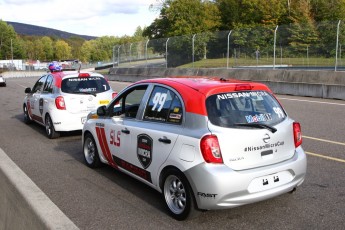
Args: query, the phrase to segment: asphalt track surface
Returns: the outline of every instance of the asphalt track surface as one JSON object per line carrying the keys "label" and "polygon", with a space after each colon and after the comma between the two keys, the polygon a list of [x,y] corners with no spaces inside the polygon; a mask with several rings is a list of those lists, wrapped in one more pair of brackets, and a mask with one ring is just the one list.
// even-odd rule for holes
{"label": "asphalt track surface", "polygon": [[[83,161],[81,138],[80,132],[68,133],[63,133],[59,139],[49,140],[45,135],[44,127],[35,124],[27,125],[23,122],[22,102],[25,95],[24,88],[28,86],[32,87],[37,78],[13,78],[7,80],[7,87],[0,87],[0,146],[7,154],[69,218],[81,229],[264,229],[345,229],[345,101],[278,95],[279,99],[291,117],[301,123],[304,137],[303,146],[308,155],[308,170],[306,179],[302,186],[293,194],[287,194],[265,201],[232,209],[217,211],[208,211],[191,220],[180,222],[175,220],[168,216],[160,194],[149,187],[107,166],[94,170],[86,167]],[[128,83],[111,82],[112,87],[118,91],[125,87]]]}

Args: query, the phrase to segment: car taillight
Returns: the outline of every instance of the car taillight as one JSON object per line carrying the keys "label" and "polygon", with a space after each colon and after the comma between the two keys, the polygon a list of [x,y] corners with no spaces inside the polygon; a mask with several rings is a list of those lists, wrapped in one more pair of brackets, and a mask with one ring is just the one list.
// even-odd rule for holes
{"label": "car taillight", "polygon": [[60,110],[66,110],[65,102],[63,97],[62,96],[58,96],[55,100],[56,108]]}
{"label": "car taillight", "polygon": [[218,140],[217,136],[213,135],[206,135],[201,139],[200,146],[201,151],[205,162],[210,163],[223,163],[223,161],[222,157]]}
{"label": "car taillight", "polygon": [[300,123],[296,122],[294,122],[293,125],[294,140],[295,146],[296,148],[302,144],[302,135]]}
{"label": "car taillight", "polygon": [[115,98],[116,97],[118,93],[114,92],[112,94],[112,98]]}

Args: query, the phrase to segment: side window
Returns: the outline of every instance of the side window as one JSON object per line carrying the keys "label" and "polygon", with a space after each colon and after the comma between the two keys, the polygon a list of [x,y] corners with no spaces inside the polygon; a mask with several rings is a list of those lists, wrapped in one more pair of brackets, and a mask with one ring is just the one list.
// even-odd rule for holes
{"label": "side window", "polygon": [[32,90],[32,93],[42,92],[43,88],[44,85],[46,80],[47,76],[44,76],[42,77],[37,81]]}
{"label": "side window", "polygon": [[137,114],[143,97],[146,91],[147,87],[147,85],[142,85],[140,86],[134,87],[118,97],[111,105],[112,109],[112,113],[111,116],[121,116],[127,118],[135,118]]}
{"label": "side window", "polygon": [[53,85],[53,77],[49,75],[47,77],[46,83],[45,83],[43,91],[48,93],[52,93]]}
{"label": "side window", "polygon": [[181,124],[182,120],[183,113],[182,104],[180,100],[176,94],[172,91],[164,87],[156,86],[153,91],[149,99],[144,115],[144,120],[154,121],[159,122],[166,122],[170,123]]}

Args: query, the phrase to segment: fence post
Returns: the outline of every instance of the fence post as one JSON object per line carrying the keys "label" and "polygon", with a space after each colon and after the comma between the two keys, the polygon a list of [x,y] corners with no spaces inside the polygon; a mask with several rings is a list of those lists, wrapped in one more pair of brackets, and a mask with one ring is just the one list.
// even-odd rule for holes
{"label": "fence post", "polygon": [[132,44],[134,43],[130,43],[129,54],[130,64],[132,60],[132,52],[131,54]]}
{"label": "fence post", "polygon": [[230,36],[232,32],[232,31],[231,29],[227,37],[227,70],[229,66],[229,44]]}
{"label": "fence post", "polygon": [[196,34],[194,34],[192,38],[192,63],[194,69],[194,41]]}
{"label": "fence post", "polygon": [[275,69],[276,57],[275,52],[276,54],[276,34],[278,27],[278,25],[277,25],[274,32],[274,58],[273,69]]}
{"label": "fence post", "polygon": [[121,47],[121,44],[118,48],[118,64],[117,62],[119,68],[120,62],[120,52],[119,51]]}
{"label": "fence post", "polygon": [[117,46],[113,46],[113,69],[115,66],[115,47]]}
{"label": "fence post", "polygon": [[147,47],[150,40],[148,39],[145,46],[145,53],[146,65],[147,68],[147,61],[148,57],[146,56],[148,56]]}
{"label": "fence post", "polygon": [[168,42],[170,38],[168,38],[166,42],[166,49],[165,53],[166,61],[166,68],[168,68],[168,50],[167,45],[168,47]]}
{"label": "fence post", "polygon": [[338,57],[338,53],[339,37],[339,30],[341,21],[340,19],[337,25],[337,31],[336,46],[336,56],[335,60],[336,58],[335,63],[335,71],[337,71]]}

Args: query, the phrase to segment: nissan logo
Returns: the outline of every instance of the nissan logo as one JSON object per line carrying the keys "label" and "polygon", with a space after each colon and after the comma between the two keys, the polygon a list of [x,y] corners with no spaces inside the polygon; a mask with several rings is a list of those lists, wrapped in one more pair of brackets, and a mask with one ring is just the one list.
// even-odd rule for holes
{"label": "nissan logo", "polygon": [[264,143],[268,143],[270,139],[270,137],[267,133],[265,134],[263,139]]}

